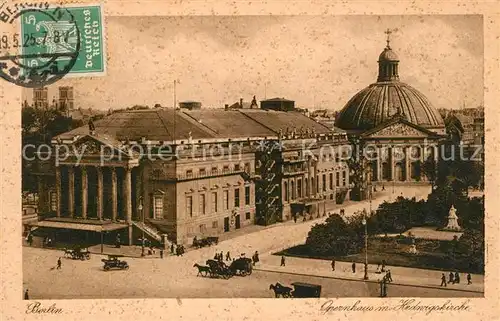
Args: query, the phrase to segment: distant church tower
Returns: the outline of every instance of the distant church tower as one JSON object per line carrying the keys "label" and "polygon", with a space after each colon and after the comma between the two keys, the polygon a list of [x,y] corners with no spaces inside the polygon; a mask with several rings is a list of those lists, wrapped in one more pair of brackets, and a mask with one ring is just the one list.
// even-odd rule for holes
{"label": "distant church tower", "polygon": [[63,86],[59,87],[59,102],[58,106],[59,106],[68,112],[74,110],[74,96],[73,87],[71,86]]}

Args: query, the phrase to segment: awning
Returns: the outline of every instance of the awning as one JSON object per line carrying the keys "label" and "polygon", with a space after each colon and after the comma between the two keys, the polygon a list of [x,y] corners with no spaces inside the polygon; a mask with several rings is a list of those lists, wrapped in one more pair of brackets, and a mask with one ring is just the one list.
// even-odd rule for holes
{"label": "awning", "polygon": [[128,225],[124,224],[111,223],[107,224],[98,225],[94,224],[86,224],[65,222],[49,221],[39,221],[32,224],[32,226],[52,228],[69,229],[91,231],[98,232],[107,231],[111,231],[121,229],[128,227]]}

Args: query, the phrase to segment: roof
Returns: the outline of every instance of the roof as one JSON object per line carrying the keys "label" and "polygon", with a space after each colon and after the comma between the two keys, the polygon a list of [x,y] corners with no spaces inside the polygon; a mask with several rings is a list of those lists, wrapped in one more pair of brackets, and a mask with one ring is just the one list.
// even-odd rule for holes
{"label": "roof", "polygon": [[[233,137],[238,138],[261,137],[277,136],[281,130],[285,131],[287,127],[291,129],[296,128],[310,129],[319,134],[331,133],[331,129],[298,112],[271,111],[258,109],[242,109],[234,110],[214,109],[186,110],[162,109],[155,109],[127,111],[114,113],[94,122],[95,132],[94,136],[105,143],[117,146],[119,141],[141,141],[142,139],[162,141],[170,141],[174,139],[174,116],[175,118],[175,140],[193,138],[191,139],[229,138]],[[57,136],[55,139],[72,139],[76,136],[84,136],[89,134],[88,124]]]}
{"label": "roof", "polygon": [[293,100],[289,100],[284,98],[275,97],[277,98],[265,99],[267,100],[261,100],[261,102],[294,102]]}
{"label": "roof", "polygon": [[397,55],[390,47],[386,47],[379,57],[379,61],[399,61],[399,59]]}
{"label": "roof", "polygon": [[288,128],[295,128],[314,129],[316,134],[324,134],[331,133],[330,128],[319,123],[301,113],[292,111],[288,112],[269,110],[251,110],[240,110],[241,113],[252,119],[273,131],[277,133],[281,130],[284,131]]}
{"label": "roof", "polygon": [[379,82],[372,84],[359,92],[351,98],[340,112],[334,125],[340,128],[348,130],[368,130],[386,122],[399,112],[406,117],[410,122],[423,127],[430,128],[444,127],[444,121],[439,113],[422,93],[407,84],[397,81]]}

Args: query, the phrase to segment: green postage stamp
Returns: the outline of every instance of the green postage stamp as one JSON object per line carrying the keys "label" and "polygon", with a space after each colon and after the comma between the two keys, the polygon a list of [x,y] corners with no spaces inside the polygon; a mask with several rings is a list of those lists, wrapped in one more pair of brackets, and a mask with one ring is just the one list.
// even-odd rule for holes
{"label": "green postage stamp", "polygon": [[[32,68],[44,65],[51,59],[56,58],[56,64],[62,65],[57,69],[62,70],[64,65],[72,58],[69,53],[79,52],[66,77],[97,76],[104,75],[106,71],[105,33],[102,6],[98,5],[72,6],[55,9],[37,10],[31,10],[22,14],[21,30],[22,40],[30,45],[22,46],[23,65]],[[58,14],[57,10],[64,11],[64,15]]]}

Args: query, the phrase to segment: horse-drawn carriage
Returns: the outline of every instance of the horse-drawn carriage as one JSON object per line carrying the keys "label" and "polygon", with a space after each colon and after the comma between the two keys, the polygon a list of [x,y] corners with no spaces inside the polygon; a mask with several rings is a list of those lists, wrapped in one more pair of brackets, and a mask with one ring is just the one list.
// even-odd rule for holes
{"label": "horse-drawn carriage", "polygon": [[118,257],[124,257],[121,255],[110,255],[109,254],[108,259],[104,259],[100,260],[104,263],[104,267],[103,267],[105,271],[108,271],[113,268],[122,270],[125,269],[125,270],[129,268],[129,266],[127,262],[122,260],[119,260]]}
{"label": "horse-drawn carriage", "polygon": [[206,266],[196,264],[193,266],[198,268],[198,275],[214,277],[221,277],[225,279],[228,279],[233,276],[237,275],[244,276],[252,274],[252,263],[251,259],[247,258],[239,258],[231,262],[229,266],[222,261],[214,260],[211,259],[206,261]]}
{"label": "horse-drawn carriage", "polygon": [[77,247],[73,249],[65,249],[64,252],[64,256],[75,260],[79,259],[80,260],[89,260],[90,258],[90,251],[89,253],[88,249],[83,249],[79,247]]}
{"label": "horse-drawn carriage", "polygon": [[212,246],[210,245],[216,244],[217,246],[219,238],[217,237],[209,237],[201,238],[199,239],[195,237],[193,240],[193,242],[192,246],[195,247],[199,248],[207,246]]}
{"label": "horse-drawn carriage", "polygon": [[300,282],[296,282],[291,285],[295,287],[293,291],[291,287],[284,286],[279,283],[273,284],[270,285],[269,289],[274,291],[276,298],[280,297],[287,298],[293,297],[298,298],[309,298],[320,297],[321,291],[321,286],[319,285],[312,284]]}

